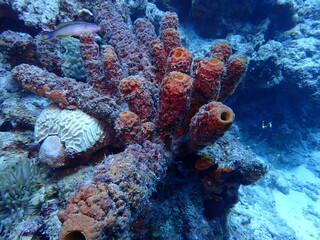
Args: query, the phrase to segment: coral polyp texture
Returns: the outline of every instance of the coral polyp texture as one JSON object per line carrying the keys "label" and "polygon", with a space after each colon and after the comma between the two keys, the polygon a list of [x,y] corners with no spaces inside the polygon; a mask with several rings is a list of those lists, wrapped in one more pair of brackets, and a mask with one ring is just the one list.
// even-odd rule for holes
{"label": "coral polyp texture", "polygon": [[[50,114],[42,113],[38,119],[36,129],[36,142],[44,140],[39,155],[52,160],[52,167],[59,167],[59,160],[64,161],[63,153],[70,149],[76,150],[78,156],[86,152],[92,153],[108,145],[117,149],[116,154],[107,156],[97,165],[91,179],[86,179],[69,199],[67,207],[58,214],[62,227],[60,240],[75,239],[101,240],[106,239],[128,239],[134,236],[132,226],[138,226],[137,222],[141,214],[145,214],[151,196],[156,190],[157,186],[164,178],[167,169],[176,158],[184,159],[186,169],[200,150],[217,141],[232,125],[235,115],[231,109],[217,100],[226,98],[232,93],[245,71],[245,59],[241,57],[230,57],[226,45],[216,46],[211,49],[211,59],[193,59],[190,51],[181,46],[180,37],[178,33],[178,16],[174,13],[166,12],[160,25],[160,33],[157,39],[153,25],[146,19],[137,19],[131,29],[130,23],[125,21],[121,7],[108,0],[94,9],[95,22],[101,26],[102,42],[100,46],[95,41],[92,34],[84,34],[80,36],[80,47],[88,82],[79,82],[71,78],[60,77],[36,66],[24,64],[15,67],[12,71],[13,78],[22,84],[23,88],[56,102],[59,106],[49,107]],[[246,169],[247,176],[252,175],[259,177],[249,180],[253,182],[265,174],[263,163],[251,173],[250,162],[243,160],[234,169]],[[204,170],[214,168],[220,169],[216,161],[197,162],[196,170]],[[211,181],[221,181],[211,175],[221,175],[232,170],[224,166],[222,170],[208,171],[207,177]],[[50,146],[56,146],[59,151],[51,153]],[[239,178],[238,187],[244,179]],[[225,193],[226,199],[231,194]],[[92,159],[97,155],[91,154]]]}

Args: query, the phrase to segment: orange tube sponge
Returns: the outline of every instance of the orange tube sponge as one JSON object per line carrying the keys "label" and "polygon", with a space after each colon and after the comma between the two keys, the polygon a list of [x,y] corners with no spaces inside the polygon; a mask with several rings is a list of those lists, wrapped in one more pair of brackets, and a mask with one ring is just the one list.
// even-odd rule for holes
{"label": "orange tube sponge", "polygon": [[226,71],[225,75],[222,79],[221,84],[221,88],[219,97],[219,101],[223,101],[230,95],[234,92],[237,86],[240,81],[246,70],[247,61],[244,57],[238,56],[237,57],[233,57],[228,60],[226,64]]}
{"label": "orange tube sponge", "polygon": [[180,46],[180,37],[177,31],[178,27],[178,17],[176,13],[168,12],[167,11],[164,15],[160,24],[160,38],[163,43],[165,51],[167,55],[175,48]]}
{"label": "orange tube sponge", "polygon": [[151,42],[152,50],[152,55],[153,63],[156,68],[156,73],[158,76],[156,77],[157,81],[157,82],[161,82],[161,81],[166,69],[167,59],[167,55],[164,48],[163,43],[159,40],[161,39],[156,39]]}
{"label": "orange tube sponge", "polygon": [[114,125],[114,120],[118,117],[120,110],[120,106],[111,98],[109,96],[98,93],[93,87],[81,82],[78,82],[71,78],[63,78],[35,66],[26,64],[22,64],[15,67],[11,72],[13,79],[21,83],[24,89],[31,91],[41,96],[44,96],[56,102],[61,106],[71,108],[77,107],[86,113],[99,119],[104,120],[111,125]]}
{"label": "orange tube sponge", "polygon": [[231,49],[230,45],[226,42],[222,41],[219,41],[212,45],[210,49],[210,57],[216,59],[220,60],[221,61],[226,62],[229,57],[231,53]]}
{"label": "orange tube sponge", "polygon": [[138,39],[140,45],[142,49],[146,54],[147,56],[151,57],[151,50],[152,50],[151,46],[151,42],[155,39],[156,39],[156,35],[154,27],[150,21],[148,19],[144,18],[138,18],[134,23],[133,30],[134,28],[134,32]]}
{"label": "orange tube sponge", "polygon": [[191,119],[190,128],[190,135],[189,146],[193,149],[200,149],[211,143],[221,137],[226,130],[230,127],[233,121],[235,116],[232,109],[223,104],[219,102],[211,102],[206,104],[201,107],[196,115]]}
{"label": "orange tube sponge", "polygon": [[191,52],[187,49],[185,48],[180,47],[173,49],[169,55],[168,59],[167,60],[167,72],[176,71],[177,71],[188,74],[190,73],[190,68],[192,61],[192,56]]}
{"label": "orange tube sponge", "polygon": [[129,111],[124,111],[119,114],[119,118],[116,121],[116,128],[118,129],[125,130],[129,130],[136,126],[140,124],[140,119],[138,115],[133,112]]}
{"label": "orange tube sponge", "polygon": [[224,65],[221,61],[214,59],[206,59],[200,61],[194,70],[195,74],[194,87],[194,91],[193,98],[197,101],[200,106],[212,100],[217,100],[219,96],[221,78],[224,71]]}
{"label": "orange tube sponge", "polygon": [[161,33],[160,38],[163,43],[166,54],[169,55],[170,52],[174,49],[180,46],[181,45],[180,41],[180,37],[178,33],[175,29],[171,28],[167,29],[164,29]]}
{"label": "orange tube sponge", "polygon": [[171,157],[164,148],[163,145],[153,143],[149,141],[145,141],[142,145],[137,144],[129,145],[124,152],[107,157],[96,169],[92,179],[82,184],[75,194],[70,197],[67,208],[59,213],[59,219],[62,223],[62,230],[59,237],[60,240],[80,239],[95,240],[118,239],[125,239],[131,223],[135,220],[148,203],[150,196],[156,188],[156,185],[161,181],[168,166],[171,161]]}
{"label": "orange tube sponge", "polygon": [[163,30],[171,28],[177,30],[178,26],[178,15],[176,13],[172,12],[166,12],[163,17],[160,24],[160,30],[163,31]]}
{"label": "orange tube sponge", "polygon": [[84,67],[86,72],[87,78],[88,83],[94,87],[98,92],[104,93],[104,92],[106,88],[104,81],[103,83],[104,77],[103,73],[101,70],[99,54],[99,48],[97,44],[95,43],[93,35],[90,33],[85,33],[80,36],[80,51],[82,58],[84,62]]}
{"label": "orange tube sponge", "polygon": [[181,123],[189,109],[190,105],[190,98],[192,87],[192,80],[190,76],[179,72],[173,71],[166,75],[163,80],[161,86],[159,97],[159,103],[157,119],[157,125],[162,132],[169,133]]}
{"label": "orange tube sponge", "polygon": [[102,50],[102,59],[108,87],[110,91],[114,93],[118,92],[118,87],[119,83],[122,78],[123,74],[122,73],[121,65],[113,47],[110,45],[103,45]]}
{"label": "orange tube sponge", "polygon": [[130,111],[134,112],[140,117],[141,121],[148,121],[154,118],[155,108],[151,93],[147,86],[144,78],[140,76],[130,76],[130,77],[122,79],[120,86],[120,90],[124,98],[128,104]]}
{"label": "orange tube sponge", "polygon": [[138,143],[140,144],[145,140],[149,140],[151,137],[155,129],[155,125],[151,122],[146,122],[142,124],[137,114],[134,113],[130,111],[125,111],[120,113],[119,118],[116,120],[115,125],[115,129],[117,134],[123,142],[127,145],[134,143]]}

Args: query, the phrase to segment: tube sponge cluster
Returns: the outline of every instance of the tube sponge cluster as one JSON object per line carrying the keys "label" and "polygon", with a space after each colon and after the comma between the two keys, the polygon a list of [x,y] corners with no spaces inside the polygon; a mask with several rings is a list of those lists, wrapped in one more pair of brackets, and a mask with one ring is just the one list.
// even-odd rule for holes
{"label": "tube sponge cluster", "polygon": [[[122,152],[107,157],[96,169],[91,179],[83,183],[80,187],[70,198],[66,209],[60,212],[59,217],[62,224],[61,240],[74,239],[82,236],[86,239],[105,239],[109,236],[116,239],[127,239],[130,225],[139,215],[157,185],[163,177],[168,166],[176,155],[182,156],[194,153],[220,138],[231,125],[234,119],[234,111],[217,100],[224,99],[232,93],[245,70],[245,61],[240,57],[230,57],[227,50],[228,44],[212,47],[210,59],[193,59],[190,51],[182,47],[178,30],[178,16],[174,13],[166,13],[160,25],[160,34],[157,39],[151,23],[145,19],[136,20],[132,32],[118,6],[109,0],[95,8],[95,18],[102,28],[103,40],[109,44],[101,46],[102,51],[98,50],[92,36],[87,34],[80,36],[80,47],[88,79],[87,83],[78,82],[70,78],[62,78],[35,66],[24,64],[15,67],[12,71],[13,78],[22,84],[24,88],[59,103],[59,107],[71,110],[76,108],[101,121],[116,132],[109,143],[119,148]],[[102,69],[96,67],[102,65]]]}

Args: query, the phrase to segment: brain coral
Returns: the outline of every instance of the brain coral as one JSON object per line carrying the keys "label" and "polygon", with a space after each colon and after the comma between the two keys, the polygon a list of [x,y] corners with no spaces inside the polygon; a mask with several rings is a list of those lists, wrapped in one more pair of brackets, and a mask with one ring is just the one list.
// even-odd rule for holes
{"label": "brain coral", "polygon": [[104,140],[104,131],[105,125],[98,120],[79,110],[72,110],[61,109],[55,104],[50,104],[47,108],[43,110],[37,119],[35,127],[35,138],[37,143],[41,142],[49,136],[55,135],[59,137],[66,148],[71,148],[78,152],[83,152],[89,149],[99,141]]}

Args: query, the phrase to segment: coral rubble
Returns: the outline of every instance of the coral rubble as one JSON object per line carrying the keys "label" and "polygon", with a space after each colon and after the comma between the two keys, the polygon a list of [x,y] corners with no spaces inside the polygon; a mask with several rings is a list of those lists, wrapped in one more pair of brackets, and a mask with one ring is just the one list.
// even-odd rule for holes
{"label": "coral rubble", "polygon": [[[234,91],[246,68],[246,60],[242,57],[229,57],[228,44],[212,47],[210,59],[192,59],[192,54],[182,46],[178,32],[178,16],[174,13],[166,13],[160,25],[160,37],[156,39],[155,29],[147,19],[137,19],[132,29],[124,19],[122,9],[112,1],[106,1],[95,8],[95,21],[102,27],[103,45],[99,47],[92,34],[81,34],[80,39],[80,48],[87,79],[86,83],[76,81],[75,79],[62,77],[33,65],[22,64],[12,69],[12,77],[23,85],[24,89],[46,97],[58,104],[49,115],[44,112],[38,119],[36,127],[36,140],[42,143],[39,156],[46,163],[54,167],[65,166],[64,152],[94,152],[96,142],[111,145],[118,148],[119,153],[105,157],[96,167],[92,177],[83,183],[69,199],[67,207],[58,214],[62,224],[60,240],[77,239],[99,240],[106,239],[131,239],[131,227],[149,204],[150,197],[164,177],[167,169],[177,157],[184,159],[186,166],[193,161],[192,155],[220,138],[230,127],[234,119],[234,112],[218,100],[223,100]],[[249,184],[261,178],[265,172],[264,164],[244,160],[227,166],[214,161],[206,168],[198,165],[197,170],[203,170],[203,187],[218,194],[225,193],[223,200],[227,201],[229,188],[225,187],[225,176],[231,175],[235,183],[234,192],[240,184]],[[54,152],[49,146],[55,146],[60,151]]]}

